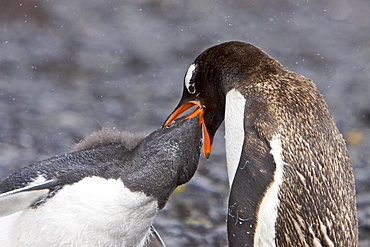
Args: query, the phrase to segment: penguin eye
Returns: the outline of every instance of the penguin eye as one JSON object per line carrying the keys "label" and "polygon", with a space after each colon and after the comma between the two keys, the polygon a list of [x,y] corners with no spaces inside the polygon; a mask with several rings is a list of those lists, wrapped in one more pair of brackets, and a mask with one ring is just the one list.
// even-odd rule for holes
{"label": "penguin eye", "polygon": [[194,94],[196,92],[195,85],[193,84],[189,84],[188,90],[190,94]]}
{"label": "penguin eye", "polygon": [[191,64],[185,76],[184,80],[185,86],[190,94],[194,94],[196,92],[195,83],[193,80],[193,77],[196,72],[197,66],[195,64]]}

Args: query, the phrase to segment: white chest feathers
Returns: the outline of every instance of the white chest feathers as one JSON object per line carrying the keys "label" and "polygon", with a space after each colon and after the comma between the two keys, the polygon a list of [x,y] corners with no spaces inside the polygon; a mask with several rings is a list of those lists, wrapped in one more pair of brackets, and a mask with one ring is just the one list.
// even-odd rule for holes
{"label": "white chest feathers", "polygon": [[244,125],[245,99],[243,95],[236,89],[231,89],[226,95],[225,120],[225,141],[226,153],[227,167],[229,182],[230,187],[231,187],[239,162],[241,155],[245,136],[244,129]]}
{"label": "white chest feathers", "polygon": [[0,218],[0,247],[12,246],[20,247],[25,246],[93,246],[143,246],[149,234],[149,228],[158,210],[156,200],[140,192],[132,192],[119,181],[111,179],[107,180],[99,177],[90,177],[72,185],[67,185],[54,196],[36,209],[30,208],[5,217]]}

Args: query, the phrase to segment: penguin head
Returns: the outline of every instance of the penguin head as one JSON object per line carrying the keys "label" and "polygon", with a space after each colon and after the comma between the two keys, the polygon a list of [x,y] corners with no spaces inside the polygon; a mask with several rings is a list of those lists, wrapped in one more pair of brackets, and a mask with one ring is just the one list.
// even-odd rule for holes
{"label": "penguin head", "polygon": [[176,186],[183,184],[189,181],[194,174],[197,168],[200,154],[201,142],[201,127],[198,114],[197,116],[188,119],[180,118],[174,123],[165,128],[154,131],[140,143],[134,151],[135,154],[139,160],[145,160],[146,164],[150,169],[155,170],[156,174],[162,176],[162,180],[169,180],[174,181]]}
{"label": "penguin head", "polygon": [[194,175],[198,165],[201,147],[201,127],[199,114],[194,117],[185,119],[181,118],[174,123],[165,128],[160,129],[153,132],[144,139],[133,151],[133,156],[132,163],[141,165],[128,175],[126,186],[129,182],[129,187],[135,191],[141,191],[158,199],[158,206],[161,210],[165,205],[169,197],[176,187],[188,182]]}
{"label": "penguin head", "polygon": [[208,130],[211,145],[213,141],[216,131],[224,120],[226,95],[231,89],[239,89],[240,91],[249,84],[257,83],[270,75],[277,74],[276,70],[282,66],[274,59],[257,47],[247,43],[236,41],[231,41],[214,46],[207,49],[197,57],[193,63],[189,66],[184,78],[184,85],[182,97],[174,111],[168,118],[164,125],[167,125],[179,115],[179,111],[182,112],[189,108],[184,106],[188,101],[197,102],[205,107],[203,116],[206,130]]}

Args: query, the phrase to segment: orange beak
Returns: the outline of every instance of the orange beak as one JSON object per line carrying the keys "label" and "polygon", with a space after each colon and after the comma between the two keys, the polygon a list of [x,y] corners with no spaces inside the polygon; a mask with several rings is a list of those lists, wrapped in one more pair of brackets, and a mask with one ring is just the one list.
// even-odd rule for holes
{"label": "orange beak", "polygon": [[184,120],[190,118],[194,117],[200,114],[200,124],[202,125],[203,133],[203,153],[204,157],[208,159],[210,155],[212,147],[211,146],[211,142],[209,134],[207,129],[205,123],[203,116],[204,114],[205,106],[203,105],[198,101],[189,101],[181,106],[173,112],[169,118],[168,118],[163,127],[167,126],[173,121],[181,115],[181,114],[195,105],[198,107],[192,112],[184,118]]}

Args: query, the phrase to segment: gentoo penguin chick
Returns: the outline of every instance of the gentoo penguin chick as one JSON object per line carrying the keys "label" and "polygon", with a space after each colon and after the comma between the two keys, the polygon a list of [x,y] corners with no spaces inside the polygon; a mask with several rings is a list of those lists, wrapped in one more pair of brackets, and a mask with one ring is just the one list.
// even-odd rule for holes
{"label": "gentoo penguin chick", "polygon": [[201,53],[190,66],[184,78],[184,91],[179,104],[163,126],[168,124],[192,104],[205,105],[204,122],[209,138],[206,155],[211,151],[211,144],[215,133],[225,118],[225,141],[230,191],[227,226],[229,246],[357,246],[358,236],[354,176],[344,141],[337,127],[322,96],[312,81],[283,67],[280,63],[255,46],[241,42],[228,42],[210,48]]}
{"label": "gentoo penguin chick", "polygon": [[196,171],[200,153],[201,141],[200,109],[194,117],[174,123],[167,128],[157,130],[145,137],[141,134],[107,131],[99,132],[76,146],[76,151],[60,156],[47,159],[23,168],[12,174],[0,185],[0,247],[25,246],[129,246],[164,246],[151,224],[157,212],[164,207],[169,197],[176,187],[189,181]]}

